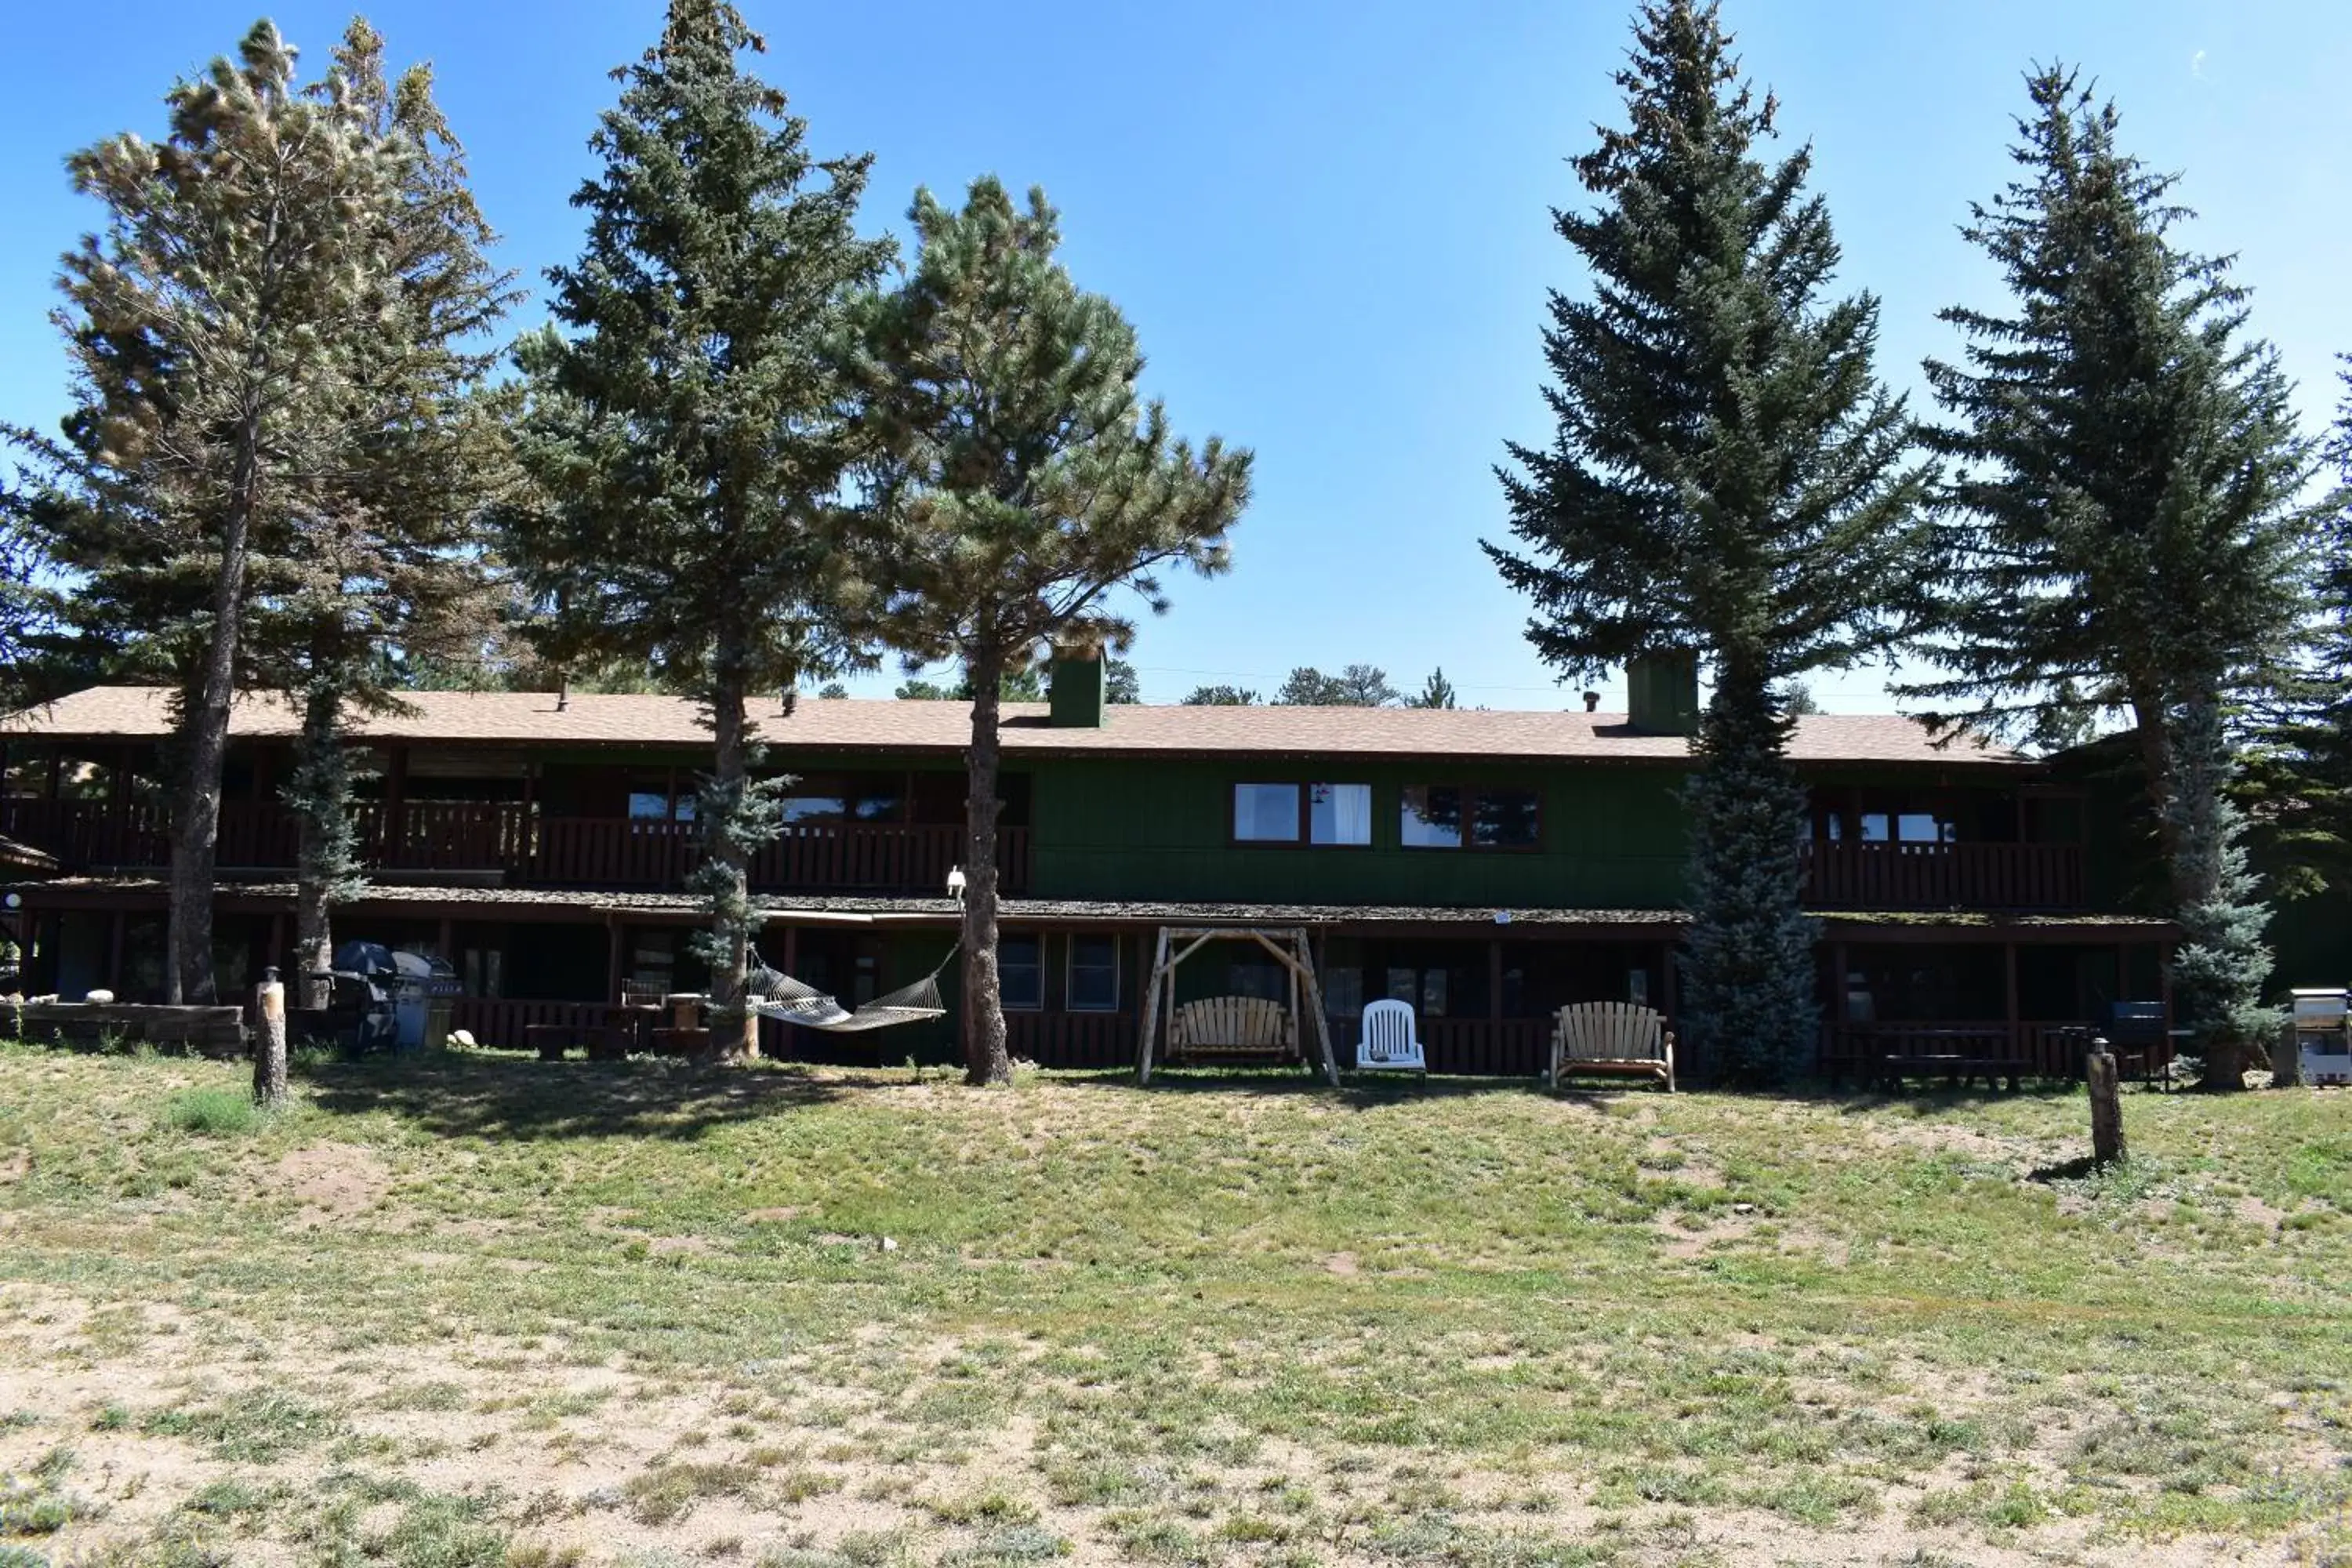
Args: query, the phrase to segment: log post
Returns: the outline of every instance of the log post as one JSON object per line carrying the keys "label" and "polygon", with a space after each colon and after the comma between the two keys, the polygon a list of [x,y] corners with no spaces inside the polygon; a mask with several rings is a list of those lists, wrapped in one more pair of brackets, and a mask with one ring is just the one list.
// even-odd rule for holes
{"label": "log post", "polygon": [[256,994],[257,1028],[255,1039],[254,1095],[256,1102],[267,1110],[281,1109],[288,1096],[288,1052],[284,987],[275,966],[266,967],[264,979]]}
{"label": "log post", "polygon": [[2094,1039],[2085,1065],[2091,1116],[2094,1167],[2103,1169],[2123,1162],[2127,1156],[2122,1115],[2116,1062],[2105,1038]]}

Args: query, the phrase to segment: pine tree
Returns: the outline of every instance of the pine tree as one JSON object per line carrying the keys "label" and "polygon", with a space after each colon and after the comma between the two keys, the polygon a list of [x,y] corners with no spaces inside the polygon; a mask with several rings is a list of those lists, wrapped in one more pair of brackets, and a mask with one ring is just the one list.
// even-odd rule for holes
{"label": "pine tree", "polygon": [[2133,720],[2154,816],[2168,824],[2173,738],[2166,716],[2266,684],[2281,671],[2298,630],[2303,563],[2329,503],[2302,500],[2317,452],[2296,430],[2274,351],[2242,335],[2248,293],[2230,279],[2228,258],[2194,256],[2175,245],[2170,231],[2191,215],[2173,199],[2177,177],[2154,174],[2117,147],[2115,107],[2096,103],[2071,69],[2053,66],[2027,78],[2032,107],[2011,156],[2027,173],[1974,215],[1966,235],[2000,267],[2014,303],[2009,315],[1954,306],[1941,314],[1969,340],[1963,363],[1927,362],[1926,374],[1948,420],[1927,437],[1957,467],[1945,493],[1943,556],[1931,635],[1919,647],[1953,675],[1909,689],[1928,700],[1971,704],[1974,721],[2048,745],[2077,741],[2100,715],[2121,710]]}
{"label": "pine tree", "polygon": [[[1948,569],[1934,575],[1937,632],[1920,650],[1953,674],[1913,689],[1934,700],[1973,703],[1977,721],[2050,744],[2077,738],[2103,713],[2128,714],[2177,918],[2200,922],[2204,981],[2181,998],[2194,1026],[2213,1041],[2248,1017],[2259,996],[2258,943],[2213,911],[2252,900],[2224,849],[2229,769],[2204,754],[2189,768],[2183,746],[2208,747],[2225,705],[2267,693],[2283,679],[2304,618],[2305,565],[2337,499],[2305,495],[2318,453],[2297,430],[2274,350],[2244,336],[2247,291],[2229,279],[2228,261],[2181,250],[2171,231],[2190,215],[2174,200],[2175,176],[2154,174],[2117,147],[2118,116],[2058,66],[2028,77],[2031,103],[2013,158],[2027,173],[1975,214],[1968,234],[2000,268],[2014,303],[2009,315],[1955,307],[1942,313],[1969,341],[1964,363],[1928,362],[1926,372],[1948,420],[1929,439],[1958,464],[1945,500]],[[2230,1080],[2226,1050],[2214,1049],[2215,1082]]]}
{"label": "pine tree", "polygon": [[1337,676],[1328,676],[1312,667],[1294,668],[1272,700],[1275,705],[1306,706],[1380,707],[1402,703],[1403,696],[1391,684],[1383,669],[1368,664],[1349,664]]}
{"label": "pine tree", "polygon": [[1225,533],[1246,502],[1250,456],[1210,438],[1198,452],[1171,434],[1161,406],[1139,402],[1135,384],[1143,364],[1132,329],[1108,300],[1079,290],[1057,261],[1058,217],[1038,191],[1019,209],[996,179],[976,180],[960,213],[919,191],[910,214],[920,251],[903,287],[873,303],[862,326],[871,418],[889,454],[874,490],[876,576],[888,584],[885,637],[910,659],[959,659],[972,690],[962,970],[969,1079],[976,1084],[1007,1081],[1009,1063],[997,969],[999,686],[1006,671],[1029,664],[1044,646],[1116,650],[1132,635],[1112,600],[1116,590],[1132,588],[1157,612],[1167,604],[1157,574],[1172,563],[1213,574],[1226,566]]}
{"label": "pine tree", "polygon": [[1141,701],[1139,675],[1129,660],[1113,657],[1109,660],[1105,673],[1106,686],[1106,702],[1114,705],[1139,705]]}
{"label": "pine tree", "polygon": [[712,965],[714,1014],[724,1047],[751,1053],[757,1036],[740,996],[755,923],[744,877],[751,853],[778,831],[777,780],[754,781],[764,752],[749,700],[857,662],[842,616],[857,596],[836,544],[846,477],[862,458],[835,350],[851,299],[877,281],[894,251],[889,241],[860,239],[853,226],[871,157],[814,160],[782,94],[743,69],[739,57],[764,46],[723,0],[672,0],[660,42],[621,75],[625,89],[591,141],[604,167],[573,198],[590,215],[586,247],[577,264],[551,270],[557,322],[518,348],[530,394],[520,450],[544,499],[509,518],[509,554],[547,617],[542,647],[558,662],[631,660],[699,696],[714,737],[714,767],[697,801],[704,858],[694,878],[711,915],[700,949]]}
{"label": "pine tree", "polygon": [[2178,847],[2180,883],[2192,890],[2177,911],[2183,939],[2172,963],[2174,996],[2192,1028],[2191,1043],[2203,1063],[2203,1087],[2242,1089],[2244,1070],[2259,1062],[2263,1047],[2282,1024],[2280,1010],[2262,1004],[2263,986],[2272,968],[2272,953],[2262,939],[2270,916],[2242,843],[2243,820],[2228,790],[2235,764],[2217,702],[2195,699],[2169,718],[2178,774],[2170,798],[2172,840]]}
{"label": "pine tree", "polygon": [[338,91],[297,92],[294,51],[266,20],[248,32],[237,54],[168,93],[170,134],[160,145],[126,132],[76,153],[68,163],[76,188],[105,207],[105,226],[64,258],[62,321],[74,366],[77,405],[59,441],[11,432],[47,468],[40,508],[60,564],[77,574],[74,616],[87,630],[168,671],[176,690],[167,992],[174,1000],[208,1001],[215,994],[210,901],[230,704],[253,657],[247,620],[260,580],[295,552],[295,520],[313,506],[349,444],[354,362],[345,323],[371,300],[375,263],[366,246],[381,213],[401,199],[396,170],[370,133],[362,111]]}
{"label": "pine tree", "polygon": [[1261,700],[1258,692],[1227,684],[1199,686],[1183,700],[1182,706],[1246,706],[1258,704]]}
{"label": "pine tree", "polygon": [[420,65],[388,81],[380,36],[355,18],[337,50],[327,86],[362,115],[367,133],[396,171],[401,199],[374,215],[376,228],[360,242],[373,266],[368,305],[341,323],[353,369],[343,424],[356,437],[324,482],[321,500],[296,519],[299,546],[257,617],[258,639],[279,644],[267,671],[283,683],[300,714],[287,797],[299,823],[295,973],[305,1007],[324,1007],[332,946],[331,908],[363,890],[345,752],[347,720],[355,714],[397,710],[401,662],[463,653],[480,599],[478,521],[505,483],[503,429],[480,384],[494,357],[478,347],[513,296],[483,255],[494,238],[468,189],[464,155],[433,100],[430,69]]}
{"label": "pine tree", "polygon": [[1456,690],[1439,668],[1433,670],[1426,681],[1422,692],[1405,705],[1431,710],[1452,710],[1458,707]]}
{"label": "pine tree", "polygon": [[1714,4],[1654,0],[1640,12],[1631,61],[1618,75],[1629,120],[1573,163],[1597,210],[1555,212],[1555,227],[1593,273],[1591,298],[1553,294],[1545,340],[1556,435],[1548,450],[1513,445],[1501,478],[1524,555],[1486,546],[1506,581],[1534,601],[1528,637],[1543,658],[1572,679],[1643,654],[1684,648],[1701,654],[1715,680],[1695,748],[1700,770],[1690,792],[1692,925],[1681,1023],[1704,1057],[1742,1081],[1780,1080],[1811,1058],[1817,1030],[1811,927],[1799,900],[1804,797],[1784,757],[1790,727],[1774,697],[1779,684],[1812,668],[1847,667],[1888,643],[1923,559],[1925,474],[1906,464],[1906,414],[1873,376],[1878,304],[1867,293],[1822,303],[1839,254],[1824,203],[1805,194],[1807,151],[1767,165],[1758,145],[1774,133],[1778,105],[1745,84]]}

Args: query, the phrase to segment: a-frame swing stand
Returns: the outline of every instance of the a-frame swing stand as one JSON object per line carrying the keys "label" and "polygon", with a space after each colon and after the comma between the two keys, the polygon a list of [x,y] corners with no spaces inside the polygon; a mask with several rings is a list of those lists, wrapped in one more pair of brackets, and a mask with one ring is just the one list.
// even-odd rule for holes
{"label": "a-frame swing stand", "polygon": [[[1167,1061],[1176,1042],[1175,972],[1184,960],[1211,942],[1244,940],[1255,942],[1285,967],[1289,980],[1289,1026],[1299,1047],[1298,1057],[1311,1074],[1317,1068],[1303,1048],[1310,1017],[1323,1076],[1334,1088],[1339,1083],[1335,1054],[1306,931],[1302,928],[1233,926],[1218,927],[1160,927],[1141,1015],[1138,1055],[1139,1083],[1149,1084],[1157,1060]],[[1286,1042],[1239,1037],[1215,1042],[1216,1054],[1242,1061],[1253,1049],[1278,1050]],[[1247,1016],[1242,999],[1234,998],[1232,1010],[1237,1020]]]}

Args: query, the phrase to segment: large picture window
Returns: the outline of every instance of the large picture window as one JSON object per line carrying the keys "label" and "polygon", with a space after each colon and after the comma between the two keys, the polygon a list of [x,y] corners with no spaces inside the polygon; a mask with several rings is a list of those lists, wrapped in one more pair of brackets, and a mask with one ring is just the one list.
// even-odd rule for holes
{"label": "large picture window", "polygon": [[1369,846],[1371,837],[1371,790],[1370,784],[1349,783],[1246,783],[1234,785],[1233,831],[1235,842],[1349,847]]}
{"label": "large picture window", "polygon": [[1541,843],[1540,797],[1532,788],[1427,785],[1408,787],[1401,795],[1400,841],[1404,847],[1533,850]]}
{"label": "large picture window", "polygon": [[1044,1002],[1042,938],[1035,934],[1001,933],[998,944],[998,964],[1001,1004],[1008,1010],[1034,1011],[1041,1009]]}
{"label": "large picture window", "polygon": [[1119,942],[1115,935],[1073,934],[1067,941],[1067,1009],[1074,1012],[1116,1012],[1119,1002]]}

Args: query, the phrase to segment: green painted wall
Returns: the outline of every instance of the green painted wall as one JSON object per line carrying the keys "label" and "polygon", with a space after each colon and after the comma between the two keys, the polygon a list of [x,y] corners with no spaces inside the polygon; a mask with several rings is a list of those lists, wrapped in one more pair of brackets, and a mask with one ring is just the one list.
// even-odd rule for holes
{"label": "green painted wall", "polygon": [[[1210,762],[1059,759],[1036,764],[1033,891],[1042,898],[1202,900],[1442,906],[1661,907],[1680,898],[1684,849],[1678,792],[1684,774],[1676,769],[1438,767],[1412,764],[1300,767],[1218,760]],[[1433,784],[1531,787],[1540,793],[1542,846],[1534,851],[1403,848],[1398,841],[1402,791],[1409,785]],[[1230,841],[1232,789],[1239,782],[1369,783],[1372,787],[1372,843],[1369,847],[1236,845]]]}

